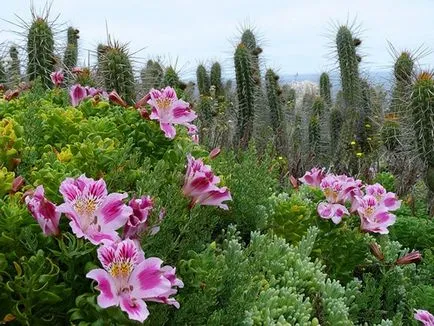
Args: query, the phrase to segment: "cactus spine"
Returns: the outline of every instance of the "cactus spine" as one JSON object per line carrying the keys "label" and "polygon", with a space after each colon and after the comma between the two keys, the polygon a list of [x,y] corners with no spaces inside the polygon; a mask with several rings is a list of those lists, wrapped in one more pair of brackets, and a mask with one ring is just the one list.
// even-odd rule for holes
{"label": "cactus spine", "polygon": [[330,79],[328,74],[324,72],[324,73],[321,74],[320,79],[320,94],[321,98],[323,98],[326,104],[329,106],[331,105],[331,86]]}
{"label": "cactus spine", "polygon": [[10,49],[9,53],[11,61],[10,62],[8,69],[8,80],[11,87],[17,86],[20,83],[21,79],[20,62],[18,53],[18,49],[14,46],[11,46]]}
{"label": "cactus spine", "polygon": [[121,97],[130,104],[135,100],[135,84],[133,71],[130,58],[127,47],[116,42],[109,42],[109,45],[105,46],[98,46],[99,64],[104,81],[105,87],[108,91],[116,90]]}
{"label": "cactus spine", "polygon": [[253,75],[252,60],[248,49],[244,43],[240,43],[235,50],[234,61],[236,76],[237,90],[238,104],[237,135],[237,141],[244,147],[246,147],[251,137],[253,128],[254,109],[255,85]]}
{"label": "cactus spine", "polygon": [[421,158],[425,164],[425,181],[429,189],[429,196],[428,200],[430,216],[434,216],[434,182],[433,178],[434,162],[434,98],[432,94],[434,94],[434,81],[432,73],[426,72],[422,72],[418,76],[414,84],[411,96],[411,109],[413,129],[414,128],[417,147]]}
{"label": "cactus spine", "polygon": [[72,68],[77,66],[78,56],[78,48],[79,30],[72,27],[69,27],[67,31],[67,44],[64,55],[64,64],[67,69],[71,70]]}
{"label": "cactus spine", "polygon": [[209,95],[210,93],[210,79],[207,71],[204,65],[202,64],[200,65],[199,65],[196,72],[197,82],[198,87],[200,95]]}
{"label": "cactus spine", "polygon": [[44,86],[48,88],[51,86],[50,73],[53,71],[55,62],[54,51],[54,39],[52,30],[46,18],[35,17],[28,31],[27,44],[28,62],[27,71],[28,77],[30,81],[34,80],[39,77]]}

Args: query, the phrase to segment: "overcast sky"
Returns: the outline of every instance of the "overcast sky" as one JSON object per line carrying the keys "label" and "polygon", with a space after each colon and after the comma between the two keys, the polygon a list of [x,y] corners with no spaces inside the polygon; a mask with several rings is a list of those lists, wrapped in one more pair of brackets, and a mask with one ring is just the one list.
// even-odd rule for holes
{"label": "overcast sky", "polygon": [[[129,42],[132,53],[141,49],[136,55],[138,65],[145,63],[147,59],[160,56],[165,63],[175,64],[184,76],[193,74],[199,62],[222,61],[227,75],[231,75],[232,55],[241,26],[248,25],[253,26],[258,34],[264,51],[263,58],[266,66],[276,68],[281,74],[316,73],[336,67],[330,51],[334,36],[333,24],[356,20],[360,28],[365,67],[374,70],[390,68],[393,64],[387,41],[391,42],[397,49],[416,49],[422,45],[429,50],[434,49],[434,0],[301,0],[297,1],[287,0],[168,0],[164,1],[134,0],[53,0],[51,13],[52,18],[60,14],[58,21],[64,27],[72,25],[80,30],[81,63],[87,59],[87,49],[95,49],[98,43],[106,40],[106,21],[110,34],[120,41]],[[15,14],[27,21],[30,19],[30,0],[13,0],[3,7],[0,17],[6,20],[17,22]],[[16,37],[7,31],[18,29],[5,21],[0,21],[0,42],[11,41]],[[423,56],[419,63],[427,67],[434,67],[434,54]],[[36,9],[43,9],[46,0],[33,0]],[[65,34],[60,36],[62,40],[66,38]]]}

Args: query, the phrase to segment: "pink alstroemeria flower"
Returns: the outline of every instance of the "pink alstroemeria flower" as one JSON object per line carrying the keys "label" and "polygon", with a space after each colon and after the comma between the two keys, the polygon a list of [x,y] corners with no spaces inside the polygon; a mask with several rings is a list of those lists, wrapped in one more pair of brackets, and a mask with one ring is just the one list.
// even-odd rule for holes
{"label": "pink alstroemeria flower", "polygon": [[326,175],[325,170],[324,168],[320,169],[319,169],[315,167],[308,171],[307,171],[303,177],[298,179],[303,183],[309,185],[313,187],[320,187],[321,182],[322,180]]}
{"label": "pink alstroemeria flower", "polygon": [[116,241],[120,239],[116,230],[123,226],[127,221],[133,210],[121,201],[127,197],[127,194],[114,193],[108,194],[105,183],[103,179],[96,181],[83,175],[76,179],[70,178],[65,179],[60,186],[60,192],[63,196],[65,202],[58,207],[57,211],[65,214],[71,220],[70,225],[74,234],[79,238],[83,237],[89,240],[95,245],[109,241]]}
{"label": "pink alstroemeria flower", "polygon": [[87,91],[85,87],[84,87],[79,84],[76,84],[72,86],[70,90],[70,97],[72,106],[76,107],[77,106],[79,105],[81,101],[85,99],[87,96]]}
{"label": "pink alstroemeria flower", "polygon": [[61,86],[64,80],[64,75],[62,71],[54,71],[56,72],[52,72],[50,75],[51,80],[56,87],[57,87]]}
{"label": "pink alstroemeria flower", "polygon": [[327,174],[322,180],[320,184],[320,187],[329,203],[336,203],[343,204],[346,198],[344,190],[345,183],[339,180],[335,175],[331,174]]}
{"label": "pink alstroemeria flower", "polygon": [[218,206],[223,209],[228,209],[228,206],[222,202],[224,201],[232,199],[229,190],[225,187],[220,188],[216,186],[220,182],[220,178],[214,175],[210,166],[204,164],[202,160],[196,159],[189,154],[188,157],[188,162],[183,189],[184,195],[192,198],[191,207],[197,204],[204,205]]}
{"label": "pink alstroemeria flower", "polygon": [[143,196],[139,199],[134,199],[130,200],[129,205],[132,209],[132,213],[129,217],[123,231],[123,237],[126,238],[136,239],[142,233],[147,229],[148,225],[147,221],[151,210],[153,209],[153,202],[150,196]]}
{"label": "pink alstroemeria flower", "polygon": [[120,242],[102,246],[97,251],[99,259],[104,269],[95,269],[89,272],[85,277],[95,280],[98,284],[98,290],[101,292],[97,298],[97,302],[100,307],[105,308],[113,306],[120,306],[121,310],[126,312],[130,319],[136,320],[142,322],[148,318],[149,314],[145,301],[157,301],[175,305],[179,307],[170,296],[176,293],[174,286],[183,287],[182,282],[175,277],[173,268],[169,266],[161,267],[162,260],[154,257],[145,259],[143,253],[130,238]]}
{"label": "pink alstroemeria flower", "polygon": [[363,198],[357,197],[358,202],[359,206],[357,210],[361,219],[361,226],[362,230],[376,233],[385,234],[389,233],[387,228],[395,223],[396,219],[395,215],[391,214],[385,206],[380,204],[374,196],[370,195],[365,195]]}
{"label": "pink alstroemeria flower", "polygon": [[151,301],[156,302],[172,305],[178,309],[180,308],[179,303],[174,298],[169,296],[175,295],[178,291],[173,287],[183,288],[184,284],[181,280],[177,278],[175,274],[177,269],[170,266],[163,266],[160,270],[165,278],[169,280],[171,284],[171,288],[165,293],[157,297],[147,298],[147,301]]}
{"label": "pink alstroemeria flower", "polygon": [[[319,185],[325,196],[327,203],[319,203],[317,210],[321,218],[330,219],[336,224],[340,223],[341,220],[344,215],[350,215],[345,205],[347,201],[351,202],[352,210],[355,210],[354,203],[356,195],[363,195],[363,194],[360,188],[362,184],[360,180],[355,180],[352,178],[345,175],[341,175],[337,176],[333,174],[327,174],[322,179]],[[312,175],[307,175],[307,182],[314,182]],[[314,171],[316,175],[320,171]]]}
{"label": "pink alstroemeria flower", "polygon": [[377,183],[373,185],[367,185],[366,188],[366,194],[374,196],[380,204],[380,205],[384,205],[389,211],[393,211],[399,209],[401,205],[401,200],[398,200],[396,194],[392,192],[387,192],[385,188],[381,185]]}
{"label": "pink alstroemeria flower", "polygon": [[425,310],[415,310],[414,318],[418,321],[422,322],[424,326],[434,326],[434,315],[433,315],[429,312]]}
{"label": "pink alstroemeria flower", "polygon": [[60,232],[59,227],[60,213],[56,211],[56,205],[51,202],[47,199],[45,197],[44,187],[40,184],[33,193],[25,197],[25,202],[28,209],[40,226],[45,236],[58,235]]}
{"label": "pink alstroemeria flower", "polygon": [[339,224],[341,221],[343,216],[346,215],[350,215],[346,207],[340,204],[335,204],[323,202],[320,202],[317,208],[317,211],[321,218],[327,219],[331,219],[332,220],[334,224]]}
{"label": "pink alstroemeria flower", "polygon": [[152,112],[150,116],[150,119],[159,121],[161,130],[164,131],[166,137],[173,139],[176,134],[175,124],[185,125],[185,126],[189,127],[192,120],[196,119],[197,115],[190,108],[190,104],[177,98],[175,90],[169,86],[161,90],[151,89],[150,93],[150,98],[147,103],[152,106]]}

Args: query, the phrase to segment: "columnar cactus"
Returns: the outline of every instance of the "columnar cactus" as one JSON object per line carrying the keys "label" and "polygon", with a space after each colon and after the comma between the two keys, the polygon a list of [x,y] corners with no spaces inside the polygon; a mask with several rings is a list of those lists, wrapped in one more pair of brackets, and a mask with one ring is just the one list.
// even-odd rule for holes
{"label": "columnar cactus", "polygon": [[308,133],[309,147],[311,154],[314,154],[315,158],[319,158],[322,159],[324,153],[321,142],[323,141],[322,136],[323,131],[325,127],[324,123],[325,109],[325,102],[323,98],[319,96],[316,96],[312,104],[310,117],[308,127]]}
{"label": "columnar cactus", "polygon": [[320,145],[321,135],[319,118],[315,115],[312,115],[309,121],[308,129],[309,143],[309,148],[311,153],[317,155],[319,154],[320,150]]}
{"label": "columnar cactus", "polygon": [[325,101],[321,96],[317,96],[314,100],[312,106],[312,114],[318,117],[319,118],[321,118],[325,112]]}
{"label": "columnar cactus", "polygon": [[360,44],[358,39],[355,40],[350,29],[346,26],[341,26],[337,33],[336,42],[338,58],[339,63],[343,95],[346,105],[349,109],[353,109],[357,104],[358,98],[359,100],[360,88],[359,71],[358,69],[360,58],[356,53],[356,47]]}
{"label": "columnar cactus", "polygon": [[284,154],[285,146],[286,148],[285,139],[286,141],[284,129],[285,129],[282,106],[282,100],[281,96],[282,92],[278,83],[279,76],[271,69],[268,69],[265,75],[265,80],[266,92],[268,101],[268,105],[270,112],[270,119],[272,128],[276,137],[276,146],[277,150],[280,154]]}
{"label": "columnar cactus", "polygon": [[215,87],[215,91],[217,96],[219,96],[223,95],[223,86],[221,76],[221,65],[217,62],[216,62],[211,66],[210,75],[210,84]]}
{"label": "columnar cactus", "polygon": [[163,69],[158,61],[148,60],[148,61],[145,68],[143,68],[140,75],[143,87],[145,91],[149,91],[151,88],[155,88],[159,89],[163,87],[162,82],[164,74],[164,70]]}
{"label": "columnar cactus", "polygon": [[9,84],[13,87],[19,84],[21,80],[20,62],[18,52],[18,48],[17,50],[16,46],[11,46],[9,51],[10,59],[11,60],[7,71]]}
{"label": "columnar cactus", "polygon": [[163,85],[168,86],[174,87],[175,88],[179,88],[181,84],[181,82],[178,74],[175,69],[171,66],[169,66],[166,70],[163,79]]}
{"label": "columnar cactus", "polygon": [[69,27],[67,31],[67,45],[65,50],[64,57],[63,61],[66,68],[70,70],[74,67],[78,66],[77,65],[78,57],[78,48],[79,30],[72,27]]}
{"label": "columnar cactus", "polygon": [[200,64],[197,69],[196,71],[197,83],[198,88],[201,95],[209,95],[210,93],[210,78],[206,69],[204,65]]}
{"label": "columnar cactus", "polygon": [[237,141],[246,146],[252,135],[254,112],[255,84],[253,76],[252,59],[248,49],[244,43],[240,43],[235,50],[234,59],[237,86],[238,106],[239,106],[238,113]]}
{"label": "columnar cactus", "polygon": [[330,106],[331,104],[331,86],[330,79],[328,74],[324,72],[324,73],[321,74],[320,79],[320,94],[321,98],[323,98],[327,105]]}
{"label": "columnar cactus", "polygon": [[363,154],[368,154],[372,149],[372,143],[373,131],[371,117],[372,119],[372,111],[371,90],[369,85],[366,80],[361,80],[361,91],[360,108],[358,111],[358,115],[356,125],[356,140],[360,149]]}
{"label": "columnar cactus", "polygon": [[251,29],[247,29],[243,31],[241,39],[241,43],[243,43],[247,48],[248,49],[251,56],[253,73],[253,77],[255,82],[255,84],[260,85],[261,75],[260,77],[259,58],[259,54],[262,53],[262,48],[258,47],[257,45],[256,38],[252,30]]}
{"label": "columnar cactus", "polygon": [[28,58],[27,73],[29,80],[34,80],[39,77],[44,85],[48,88],[52,85],[50,77],[50,73],[54,70],[55,59],[54,52],[54,38],[52,29],[47,19],[48,18],[34,17],[29,29],[27,39],[27,50]]}
{"label": "columnar cactus", "polygon": [[109,91],[116,90],[121,97],[129,103],[132,103],[135,99],[135,84],[133,71],[130,56],[127,47],[116,42],[111,42],[106,46],[99,46],[98,49],[100,73],[102,74],[104,80],[105,88]]}
{"label": "columnar cactus", "polygon": [[423,72],[418,75],[414,84],[411,96],[411,102],[412,126],[415,133],[416,144],[421,158],[425,164],[426,168],[425,173],[425,181],[429,189],[429,205],[430,215],[434,217],[434,183],[433,179],[434,159],[434,81],[433,74],[428,72]]}
{"label": "columnar cactus", "polygon": [[342,114],[340,110],[336,108],[333,108],[330,113],[330,147],[331,157],[334,157],[337,148],[339,144],[342,126],[343,124],[343,119]]}

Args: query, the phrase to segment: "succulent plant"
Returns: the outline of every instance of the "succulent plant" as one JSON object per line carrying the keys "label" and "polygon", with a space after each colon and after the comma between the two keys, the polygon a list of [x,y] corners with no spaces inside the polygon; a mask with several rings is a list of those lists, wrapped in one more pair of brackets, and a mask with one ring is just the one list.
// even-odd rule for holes
{"label": "succulent plant", "polygon": [[425,165],[425,179],[426,183],[429,188],[429,196],[428,200],[429,206],[429,212],[431,216],[434,216],[434,196],[433,179],[434,157],[434,81],[433,74],[429,72],[421,72],[417,77],[413,86],[413,90],[411,96],[411,111],[413,123],[412,126],[415,133],[415,137],[418,151],[421,158]]}
{"label": "succulent plant", "polygon": [[331,85],[329,75],[325,72],[323,72],[320,77],[320,95],[323,100],[324,98],[325,103],[330,106],[332,104],[331,99]]}
{"label": "succulent plant", "polygon": [[234,59],[237,88],[238,104],[237,142],[239,142],[246,146],[252,134],[253,127],[255,92],[255,84],[253,76],[252,59],[248,49],[244,43],[240,43],[235,50]]}
{"label": "succulent plant", "polygon": [[67,31],[67,45],[65,50],[63,62],[67,69],[71,70],[73,68],[77,66],[78,58],[78,48],[79,30],[72,27],[69,27]]}
{"label": "succulent plant", "polygon": [[210,93],[210,78],[206,69],[204,65],[200,64],[197,69],[196,72],[197,84],[199,91],[200,95],[209,95]]}
{"label": "succulent plant", "polygon": [[224,92],[222,81],[222,76],[221,78],[222,73],[221,66],[218,62],[214,62],[211,67],[210,74],[210,84],[215,87],[215,90],[216,96],[222,96]]}
{"label": "succulent plant", "polygon": [[157,61],[152,60],[148,60],[146,67],[143,68],[140,74],[141,79],[143,88],[146,92],[153,88],[159,89],[163,87],[162,81],[164,75],[164,71],[159,62]]}
{"label": "succulent plant", "polygon": [[27,51],[28,57],[27,74],[30,81],[40,78],[43,85],[48,88],[52,85],[50,77],[50,73],[54,70],[55,61],[54,50],[54,39],[53,32],[47,17],[45,18],[34,16],[32,23],[30,25],[27,38]]}
{"label": "succulent plant", "polygon": [[360,95],[359,64],[358,58],[356,52],[356,47],[353,35],[348,26],[341,26],[338,30],[336,38],[336,44],[339,64],[341,81],[343,96],[347,107],[353,109],[357,105]]}
{"label": "succulent plant", "polygon": [[122,45],[118,42],[111,40],[107,46],[101,45],[98,46],[98,62],[100,73],[103,77],[105,87],[108,91],[115,90],[125,100],[129,103],[132,103],[135,99],[135,83],[131,59],[126,45]]}

